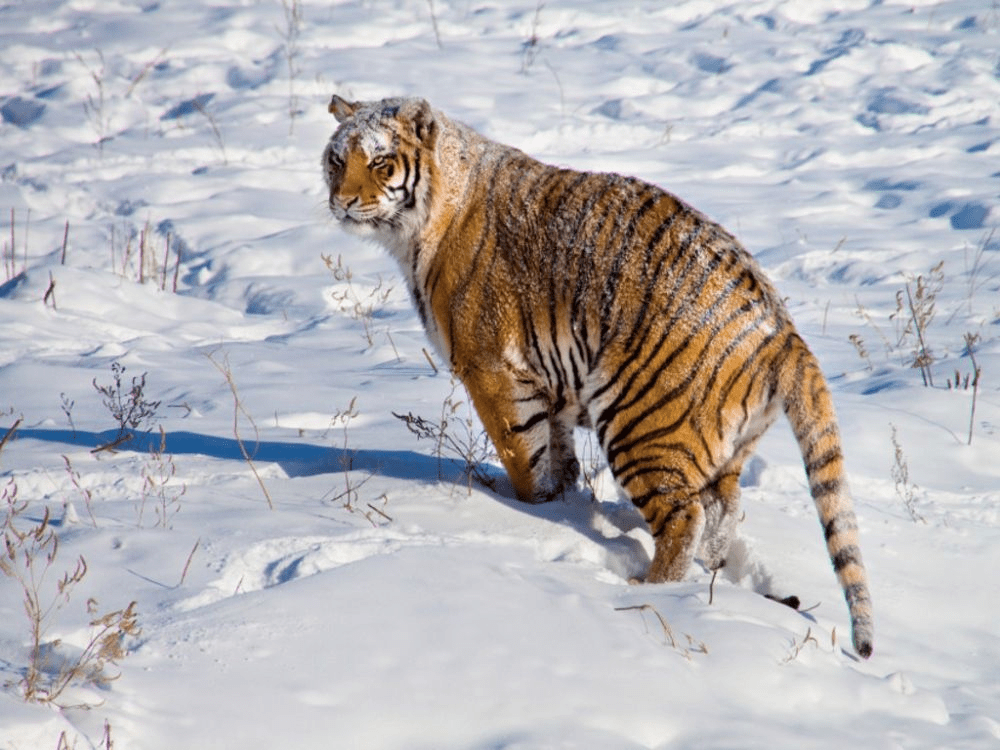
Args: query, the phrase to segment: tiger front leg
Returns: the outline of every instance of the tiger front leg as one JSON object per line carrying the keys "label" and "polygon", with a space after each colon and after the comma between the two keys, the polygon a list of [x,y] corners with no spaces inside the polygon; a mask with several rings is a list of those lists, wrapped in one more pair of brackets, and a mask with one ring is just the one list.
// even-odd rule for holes
{"label": "tiger front leg", "polygon": [[567,476],[573,472],[573,482],[579,467],[572,454],[572,435],[554,438],[550,421],[548,399],[524,380],[505,370],[469,370],[460,374],[482,423],[494,445],[514,488],[517,498],[523,502],[536,503],[551,500],[564,489]]}
{"label": "tiger front leg", "polygon": [[556,493],[563,492],[574,487],[580,475],[580,463],[576,456],[573,433],[576,421],[567,408],[562,411],[549,416],[550,445],[549,456],[549,470]]}

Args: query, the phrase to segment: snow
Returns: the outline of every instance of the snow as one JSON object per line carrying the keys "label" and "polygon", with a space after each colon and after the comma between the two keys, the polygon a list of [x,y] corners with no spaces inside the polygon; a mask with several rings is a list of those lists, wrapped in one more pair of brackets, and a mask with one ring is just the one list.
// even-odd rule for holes
{"label": "snow", "polygon": [[[74,684],[55,705],[24,703],[21,684],[32,650],[20,585],[0,577],[0,748],[204,748],[995,748],[1000,740],[1000,348],[1000,44],[1000,12],[980,0],[602,2],[598,0],[300,1],[301,23],[290,30],[281,2],[17,0],[0,5],[0,437],[22,419],[0,452],[0,484],[28,503],[17,528],[36,526],[48,508],[60,543],[44,592],[83,555],[88,573],[45,622],[44,643],[53,661],[70,656],[93,636],[87,599],[103,614],[136,602],[140,628],[104,681]],[[333,92],[352,99],[414,94],[490,136],[557,164],[635,174],[670,189],[738,234],[774,280],[827,373],[838,409],[876,612],[875,655],[861,662],[850,649],[846,608],[829,564],[794,440],[783,422],[773,428],[742,478],[745,516],[729,565],[716,582],[697,564],[682,584],[629,586],[648,564],[652,543],[637,513],[621,500],[583,432],[577,447],[592,483],[541,507],[518,504],[494,461],[495,490],[468,481],[455,458],[414,437],[392,413],[450,419],[456,436],[480,429],[448,373],[425,357],[426,340],[391,257],[339,231],[327,213],[319,157],[335,124],[325,108]],[[125,386],[142,373],[157,417],[117,451],[92,451],[114,439],[117,426],[93,385],[109,385],[112,362],[125,366]],[[944,262],[927,337],[934,387],[924,387],[896,295]],[[978,389],[947,386],[974,372],[964,335],[977,334]],[[759,595],[800,596],[801,613]],[[901,482],[893,434],[909,475]],[[350,271],[336,279],[322,256]]]}

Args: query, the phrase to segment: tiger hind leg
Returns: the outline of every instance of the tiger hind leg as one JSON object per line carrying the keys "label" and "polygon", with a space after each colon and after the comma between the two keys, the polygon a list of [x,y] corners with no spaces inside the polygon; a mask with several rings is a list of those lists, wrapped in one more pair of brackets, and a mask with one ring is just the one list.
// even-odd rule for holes
{"label": "tiger hind leg", "polygon": [[706,523],[698,554],[707,569],[715,571],[724,567],[730,546],[735,536],[738,517],[740,493],[739,486],[739,468],[730,467],[713,481],[702,493],[701,502],[706,512]]}
{"label": "tiger hind leg", "polygon": [[705,526],[705,511],[697,495],[684,492],[658,493],[640,506],[654,539],[655,551],[646,579],[650,583],[682,580],[696,555]]}
{"label": "tiger hind leg", "polygon": [[690,453],[682,441],[668,444],[642,434],[636,439],[633,431],[604,430],[598,421],[598,434],[606,432],[605,450],[611,470],[619,486],[643,515],[654,542],[654,553],[645,581],[652,583],[683,580],[700,547],[707,520],[702,498],[705,480],[700,469],[691,461]]}
{"label": "tiger hind leg", "polygon": [[764,402],[762,409],[756,414],[748,415],[743,424],[743,433],[737,438],[732,456],[722,464],[701,494],[707,517],[706,528],[698,555],[708,570],[715,571],[725,566],[727,554],[736,535],[736,529],[739,522],[740,498],[740,478],[744,464],[753,454],[757,444],[764,433],[774,421],[778,410],[777,404],[773,402]]}

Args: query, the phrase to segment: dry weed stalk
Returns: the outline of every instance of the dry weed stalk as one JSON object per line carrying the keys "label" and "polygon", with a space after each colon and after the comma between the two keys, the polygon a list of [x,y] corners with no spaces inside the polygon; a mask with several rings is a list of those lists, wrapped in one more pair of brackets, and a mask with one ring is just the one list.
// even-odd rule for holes
{"label": "dry weed stalk", "polygon": [[[353,271],[343,263],[342,256],[338,255],[335,263],[332,256],[321,255],[322,260],[333,275],[335,280],[344,284],[344,289],[331,292],[331,297],[341,310],[349,313],[351,317],[362,324],[366,341],[370,347],[374,345],[376,331],[375,326],[375,309],[384,304],[392,293],[393,287],[387,285],[379,275],[377,284],[368,293],[366,297],[362,298],[353,282]],[[397,360],[400,358],[387,326],[383,332],[396,354]]]}
{"label": "dry weed stalk", "polygon": [[[873,329],[882,341],[887,358],[893,351],[893,344],[874,320],[871,315],[861,302],[856,298],[856,306],[855,314],[859,317]],[[857,338],[860,342],[860,337]],[[859,349],[859,355],[861,354]]]}
{"label": "dry weed stalk", "polygon": [[62,243],[60,261],[60,265],[65,265],[68,245],[69,225],[69,220],[65,220],[64,233]]}
{"label": "dry weed stalk", "polygon": [[971,316],[973,312],[973,298],[979,289],[995,277],[995,272],[983,278],[986,267],[989,263],[989,259],[985,252],[990,248],[997,228],[994,228],[984,235],[972,254],[971,262],[968,256],[968,251],[966,247],[965,258],[966,272],[969,279],[967,293],[968,311]]}
{"label": "dry weed stalk", "polygon": [[528,37],[522,45],[522,60],[521,73],[525,73],[534,63],[540,51],[540,43],[539,28],[541,11],[544,7],[544,3],[540,0],[536,4],[536,6],[531,25],[530,33]]}
{"label": "dry weed stalk", "polygon": [[927,345],[926,333],[935,315],[936,297],[944,287],[943,260],[930,269],[928,276],[918,275],[915,280],[908,279],[903,290],[898,291],[896,297],[896,311],[889,317],[897,322],[897,347],[901,348],[908,345],[911,350],[911,367],[920,369],[924,386],[933,387],[933,376],[930,368],[934,361],[933,354]]}
{"label": "dry weed stalk", "polygon": [[240,435],[239,428],[239,418],[241,413],[252,427],[255,435],[255,440],[259,445],[259,431],[255,422],[241,401],[228,359],[228,355],[224,355],[221,363],[215,360],[211,353],[207,353],[206,356],[209,361],[223,376],[232,394],[234,403],[233,434],[242,455],[249,467],[267,501],[269,509],[274,510],[274,506],[271,496],[252,459]]}
{"label": "dry weed stalk", "polygon": [[[662,629],[664,636],[664,644],[668,645],[690,662],[692,653],[699,653],[707,655],[709,652],[706,644],[688,634],[683,634],[688,644],[685,646],[679,643],[667,621],[657,609],[649,604],[616,607],[614,611],[637,611],[641,613],[652,612],[657,619]],[[645,616],[643,622],[645,626]]]}
{"label": "dry weed stalk", "polygon": [[209,124],[213,134],[216,144],[219,148],[222,156],[223,165],[228,165],[228,160],[224,141],[221,132],[213,115],[204,105],[200,100],[196,99],[192,102],[194,108],[205,117]]}
{"label": "dry weed stalk", "polygon": [[443,49],[442,43],[439,30],[437,16],[433,0],[427,0],[431,19],[432,27],[438,49]]}
{"label": "dry weed stalk", "polygon": [[894,464],[891,471],[895,484],[896,493],[906,509],[912,520],[926,524],[926,520],[916,511],[916,500],[917,486],[910,482],[907,460],[900,443],[895,425],[890,424],[891,430],[891,439],[894,449]]}
{"label": "dry weed stalk", "polygon": [[61,401],[61,408],[67,420],[72,432],[73,439],[76,440],[76,433],[75,424],[72,415],[72,410],[75,405],[75,401],[71,399],[63,392],[60,393]]}
{"label": "dry weed stalk", "polygon": [[5,280],[9,280],[14,277],[26,272],[28,255],[31,208],[27,209],[24,225],[23,252],[23,257],[21,270],[17,271],[17,240],[15,227],[16,223],[16,209],[10,208],[10,238],[9,243],[5,241],[2,256],[5,274]]}
{"label": "dry weed stalk", "polygon": [[294,122],[299,113],[298,108],[298,98],[295,92],[295,81],[299,72],[297,61],[299,53],[298,45],[303,15],[299,0],[281,0],[285,23],[284,29],[278,28],[284,42],[283,49],[288,75],[288,96],[289,136],[294,133]]}
{"label": "dry weed stalk", "polygon": [[56,282],[51,271],[49,271],[49,285],[43,296],[43,304],[47,306],[51,300],[53,311],[57,310],[57,305],[55,295]]}
{"label": "dry weed stalk", "polygon": [[201,536],[195,542],[187,558],[179,581],[176,587],[180,587],[184,583],[195,554],[201,543]]}
{"label": "dry weed stalk", "polygon": [[100,49],[95,49],[98,61],[98,65],[92,67],[79,52],[74,52],[74,57],[84,67],[95,86],[96,95],[88,93],[84,105],[84,111],[94,130],[97,137],[96,145],[99,155],[103,156],[104,143],[111,138],[108,134],[110,127],[110,116],[107,111],[106,104],[106,90],[105,83],[106,67],[103,54]]}
{"label": "dry weed stalk", "polygon": [[94,528],[98,527],[95,517],[93,513],[92,504],[93,498],[91,490],[83,486],[81,475],[74,469],[68,456],[62,455],[67,473],[73,486],[77,489],[84,502]]}
{"label": "dry weed stalk", "polygon": [[801,640],[793,639],[791,645],[789,653],[781,662],[786,664],[796,660],[807,644],[811,643],[814,647],[819,648],[819,641],[811,634],[811,627],[808,627],[806,633]]}
{"label": "dry weed stalk", "polygon": [[599,502],[604,486],[601,476],[607,467],[603,452],[600,449],[596,442],[596,434],[592,431],[588,430],[582,443],[580,451],[581,463],[581,473],[584,485],[590,493],[592,502]]}
{"label": "dry weed stalk", "polygon": [[849,337],[850,342],[853,344],[859,356],[866,362],[867,368],[870,372],[874,369],[872,361],[869,354],[866,349],[862,337],[857,334],[851,334]]}
{"label": "dry weed stalk", "polygon": [[153,526],[161,526],[166,529],[172,528],[170,521],[180,511],[180,499],[186,492],[186,483],[181,483],[178,487],[173,481],[177,471],[172,455],[166,452],[166,435],[161,425],[159,443],[151,445],[149,458],[142,470],[143,483],[138,510],[138,528],[142,527],[143,516],[147,500],[152,497],[155,501],[154,509],[157,521]]}
{"label": "dry weed stalk", "polygon": [[981,373],[981,369],[975,357],[975,347],[980,341],[980,335],[967,332],[964,336],[966,352],[970,358],[974,372],[965,374],[964,379],[960,371],[956,369],[953,382],[950,377],[947,382],[949,390],[956,390],[960,389],[967,390],[972,389],[972,396],[969,421],[967,444],[971,445],[974,429],[975,417]]}
{"label": "dry weed stalk", "polygon": [[1,493],[6,512],[2,528],[4,549],[0,557],[0,571],[20,585],[30,636],[30,656],[19,684],[24,700],[62,706],[61,696],[72,683],[103,685],[116,678],[105,674],[107,664],[116,662],[125,655],[124,638],[139,635],[134,601],[125,609],[98,615],[96,601],[90,600],[87,605],[92,630],[87,643],[79,653],[69,658],[62,658],[58,651],[60,640],[46,641],[46,635],[57,612],[69,602],[73,590],[86,576],[88,569],[84,558],[79,556],[72,569],[67,569],[58,580],[50,582],[59,549],[59,538],[51,525],[48,507],[40,520],[33,522],[26,518],[28,501],[18,501],[16,484],[12,479]]}
{"label": "dry weed stalk", "polygon": [[343,508],[352,513],[361,513],[375,528],[379,525],[374,516],[380,517],[389,523],[393,520],[384,510],[389,498],[384,494],[377,499],[383,501],[381,510],[370,502],[365,502],[367,510],[360,507],[360,488],[371,479],[374,473],[369,473],[358,481],[353,478],[355,451],[349,448],[349,425],[359,414],[356,404],[358,398],[354,396],[345,410],[335,412],[330,422],[330,429],[340,429],[342,433],[342,443],[340,461],[344,483],[343,490],[328,499],[332,502],[340,502]]}
{"label": "dry weed stalk", "polygon": [[16,419],[14,423],[4,434],[0,439],[0,453],[9,440],[13,437],[21,423],[23,422],[23,416]]}
{"label": "dry weed stalk", "polygon": [[[103,734],[100,745],[96,746],[96,750],[113,750],[114,744],[111,734],[111,726],[109,721],[105,719],[103,730]],[[60,733],[56,750],[76,750],[76,744],[77,738],[74,737],[72,746],[65,730]]]}
{"label": "dry weed stalk", "polygon": [[[443,464],[446,456],[450,455],[460,460],[468,483],[468,490],[471,494],[473,480],[492,489],[496,481],[486,469],[487,461],[496,455],[491,442],[485,432],[477,428],[469,400],[458,399],[455,395],[461,382],[451,375],[451,391],[442,403],[440,419],[437,423],[409,412],[404,415],[392,412],[393,416],[402,421],[418,439],[429,439],[435,443],[434,455],[438,458],[438,478],[443,479]],[[464,407],[466,411],[464,418],[457,413]]]}

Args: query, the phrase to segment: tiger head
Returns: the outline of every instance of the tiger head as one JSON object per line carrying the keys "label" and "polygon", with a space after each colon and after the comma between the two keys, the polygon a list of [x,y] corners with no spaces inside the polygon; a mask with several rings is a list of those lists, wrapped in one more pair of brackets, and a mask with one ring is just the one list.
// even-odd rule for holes
{"label": "tiger head", "polygon": [[334,94],[328,108],[340,124],[325,148],[323,159],[324,174],[329,190],[329,209],[345,229],[355,234],[381,239],[400,239],[417,231],[426,215],[433,148],[437,130],[434,113],[425,100],[395,98],[372,102],[349,102]]}

